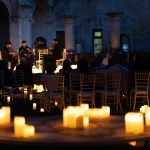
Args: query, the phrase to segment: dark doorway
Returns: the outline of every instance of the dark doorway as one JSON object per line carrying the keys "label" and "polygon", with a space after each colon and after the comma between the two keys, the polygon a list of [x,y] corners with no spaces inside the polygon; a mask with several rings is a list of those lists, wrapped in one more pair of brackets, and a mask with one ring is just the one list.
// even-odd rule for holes
{"label": "dark doorway", "polygon": [[63,31],[56,31],[56,37],[58,40],[60,49],[62,52],[65,47],[65,32]]}
{"label": "dark doorway", "polygon": [[45,46],[47,46],[46,41],[47,40],[43,37],[39,37],[35,39],[34,44],[34,45],[38,45],[39,41],[42,40],[43,41]]}
{"label": "dark doorway", "polygon": [[7,8],[4,4],[4,3],[0,1],[0,21],[1,19],[0,24],[0,48],[1,48],[5,45],[5,41],[6,42],[10,39],[9,35],[10,37],[9,28],[9,13]]}

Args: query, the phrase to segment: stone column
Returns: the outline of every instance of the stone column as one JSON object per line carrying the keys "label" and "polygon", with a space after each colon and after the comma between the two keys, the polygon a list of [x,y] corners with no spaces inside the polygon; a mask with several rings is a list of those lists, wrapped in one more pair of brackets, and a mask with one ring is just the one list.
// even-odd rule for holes
{"label": "stone column", "polygon": [[109,15],[110,25],[110,35],[111,49],[115,50],[120,49],[120,16],[121,14],[117,12],[115,13],[107,13],[108,17]]}
{"label": "stone column", "polygon": [[12,43],[12,47],[16,52],[20,46],[22,39],[22,32],[21,28],[22,30],[21,25],[21,18],[17,16],[13,16],[9,18],[10,28],[10,40]]}
{"label": "stone column", "polygon": [[75,45],[74,41],[75,43],[74,38],[74,18],[71,16],[64,16],[63,19],[64,19],[65,29],[65,47],[68,52],[70,51],[70,52],[75,50]]}

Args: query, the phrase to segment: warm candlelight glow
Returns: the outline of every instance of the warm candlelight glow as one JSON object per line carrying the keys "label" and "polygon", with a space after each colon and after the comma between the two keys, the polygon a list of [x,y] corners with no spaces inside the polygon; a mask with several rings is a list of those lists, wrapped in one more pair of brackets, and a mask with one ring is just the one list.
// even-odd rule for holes
{"label": "warm candlelight glow", "polygon": [[40,108],[40,112],[44,112],[44,108]]}
{"label": "warm candlelight glow", "polygon": [[4,121],[5,113],[1,108],[0,110],[0,125],[4,124]]}
{"label": "warm candlelight glow", "polygon": [[148,106],[146,105],[142,106],[141,105],[140,111],[141,113],[145,114],[146,110]]}
{"label": "warm candlelight glow", "polygon": [[16,137],[23,137],[24,133],[25,117],[24,119],[24,117],[16,116],[14,118],[14,132]]}
{"label": "warm candlelight glow", "polygon": [[[150,126],[150,109],[147,109],[145,113],[145,122],[146,126]],[[147,108],[148,108],[148,107],[147,106]]]}
{"label": "warm candlelight glow", "polygon": [[7,99],[7,103],[10,103],[10,96],[8,96]]}
{"label": "warm candlelight glow", "polygon": [[108,106],[102,106],[103,116],[104,117],[110,117],[110,107]]}
{"label": "warm candlelight glow", "polygon": [[63,49],[63,53],[66,53],[66,49]]}
{"label": "warm candlelight glow", "polygon": [[26,125],[26,123],[24,126],[23,137],[27,138],[25,137],[30,137],[35,135],[35,127],[31,125]]}
{"label": "warm candlelight glow", "polygon": [[30,101],[31,100],[33,99],[33,95],[31,93],[29,96]]}
{"label": "warm candlelight glow", "polygon": [[3,110],[5,114],[4,121],[5,124],[9,124],[10,123],[11,115],[10,117],[11,111],[9,106],[3,106],[2,109]]}
{"label": "warm candlelight glow", "polygon": [[33,110],[36,110],[36,103],[33,103]]}
{"label": "warm candlelight glow", "polygon": [[103,117],[103,112],[102,108],[91,108],[90,107],[89,112],[88,116],[90,117],[95,118]]}
{"label": "warm candlelight glow", "polygon": [[58,104],[57,100],[56,102],[55,100],[55,106],[59,105]]}
{"label": "warm candlelight glow", "polygon": [[88,116],[85,115],[85,111],[83,107],[78,106],[76,107],[71,106],[67,107],[67,108],[63,110],[63,125],[64,127],[73,128],[84,128],[89,126],[89,120]]}
{"label": "warm candlelight glow", "polygon": [[126,133],[140,134],[144,132],[144,123],[143,114],[141,113],[130,112],[126,114],[125,117],[125,129]]}

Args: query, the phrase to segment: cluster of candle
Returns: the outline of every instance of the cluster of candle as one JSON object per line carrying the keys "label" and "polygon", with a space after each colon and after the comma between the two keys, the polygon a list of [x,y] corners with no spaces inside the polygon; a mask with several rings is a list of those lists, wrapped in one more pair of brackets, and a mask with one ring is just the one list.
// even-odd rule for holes
{"label": "cluster of candle", "polygon": [[150,126],[150,107],[149,107],[146,105],[142,106],[141,105],[140,112],[130,112],[125,115],[125,129],[126,133],[139,134],[143,133],[144,131],[144,114],[145,116],[145,124],[146,126]]}
{"label": "cluster of candle", "polygon": [[35,127],[34,126],[25,124],[25,118],[20,116],[15,116],[14,119],[14,131],[15,137],[20,137],[24,138],[31,137],[35,135]]}
{"label": "cluster of candle", "polygon": [[63,125],[64,127],[73,128],[87,128],[89,125],[89,118],[92,117],[109,117],[110,115],[110,107],[108,106],[102,106],[104,107],[97,109],[99,108],[89,108],[89,105],[87,104],[82,104],[79,106],[70,106],[64,109],[63,112]]}
{"label": "cluster of candle", "polygon": [[1,126],[3,124],[9,124],[10,122],[10,115],[11,111],[9,106],[5,106],[7,107],[2,107],[0,110],[0,122]]}

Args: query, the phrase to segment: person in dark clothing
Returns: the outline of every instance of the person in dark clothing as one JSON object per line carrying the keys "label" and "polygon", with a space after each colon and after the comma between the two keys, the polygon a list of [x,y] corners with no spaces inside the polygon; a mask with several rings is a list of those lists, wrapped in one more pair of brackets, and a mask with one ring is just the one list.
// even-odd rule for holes
{"label": "person in dark clothing", "polygon": [[53,39],[53,44],[50,48],[51,53],[55,56],[56,60],[61,59],[61,50],[60,52],[59,44],[57,39]]}
{"label": "person in dark clothing", "polygon": [[2,59],[3,60],[7,60],[5,61],[11,62],[11,70],[13,70],[17,64],[18,62],[18,55],[14,50],[13,51],[11,47],[12,43],[11,42],[7,42],[4,48],[3,47],[1,51]]}
{"label": "person in dark clothing", "polygon": [[20,63],[16,68],[16,70],[23,70],[24,74],[24,84],[27,85],[32,85],[33,88],[32,77],[32,70],[30,66],[28,66],[30,65],[26,63],[26,59],[27,58],[23,57],[20,59]]}

